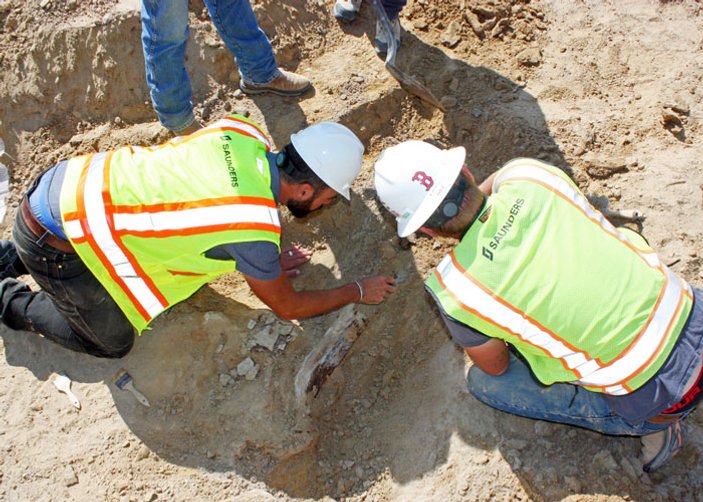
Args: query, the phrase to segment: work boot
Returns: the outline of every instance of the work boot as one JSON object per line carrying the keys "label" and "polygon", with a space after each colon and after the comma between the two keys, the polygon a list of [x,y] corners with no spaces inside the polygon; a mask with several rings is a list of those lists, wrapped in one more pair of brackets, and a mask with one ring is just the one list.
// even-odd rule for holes
{"label": "work boot", "polygon": [[29,273],[22,262],[19,258],[14,243],[8,240],[0,240],[0,280],[8,278],[15,278]]}
{"label": "work boot", "polygon": [[[389,35],[381,21],[379,19],[376,24],[376,32],[374,42],[376,53],[380,56],[385,58],[388,50],[390,40]],[[400,25],[399,18],[396,18],[390,21],[391,23],[394,38],[398,47],[400,44]]]}
{"label": "work boot", "polygon": [[240,81],[240,89],[247,94],[259,94],[269,92],[284,96],[297,96],[303,94],[313,87],[310,80],[305,77],[294,73],[279,69],[276,77],[271,82],[264,84],[257,84],[248,82],[241,78]]}
{"label": "work boot", "polygon": [[362,0],[336,0],[333,10],[334,17],[343,22],[351,22],[355,20],[360,9],[361,3]]}
{"label": "work boot", "polygon": [[187,136],[193,133],[202,128],[201,124],[196,118],[191,124],[182,129],[177,131],[175,130],[170,130],[175,136]]}
{"label": "work boot", "polygon": [[643,470],[646,472],[651,472],[658,469],[663,466],[677,454],[683,446],[683,432],[682,421],[678,420],[670,425],[667,429],[651,434],[642,437]]}

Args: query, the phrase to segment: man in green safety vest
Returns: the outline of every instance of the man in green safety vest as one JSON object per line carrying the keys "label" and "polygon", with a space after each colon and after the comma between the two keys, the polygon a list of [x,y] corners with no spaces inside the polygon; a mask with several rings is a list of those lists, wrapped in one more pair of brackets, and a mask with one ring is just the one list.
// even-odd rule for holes
{"label": "man in green safety vest", "polygon": [[[297,267],[310,259],[310,251],[294,246],[280,251],[281,226],[276,205],[286,205],[294,216],[302,217],[332,202],[338,194],[350,198],[350,185],[360,171],[364,147],[356,136],[342,124],[322,122],[291,135],[291,142],[278,153],[273,153],[268,138],[255,123],[241,116],[231,115],[190,135],[151,147],[130,147],[78,157],[60,163],[43,173],[24,197],[14,223],[13,241],[0,241],[0,317],[10,328],[34,331],[70,349],[102,357],[123,357],[132,348],[135,331],[142,333],[158,315],[220,275],[237,270],[243,273],[253,292],[281,318],[296,319],[325,313],[353,302],[378,304],[394,290],[394,278],[376,276],[327,290],[296,291],[288,278],[298,273]],[[15,277],[29,272],[42,290],[32,291]]]}
{"label": "man in green safety vest", "polygon": [[694,409],[702,395],[703,310],[701,293],[671,272],[637,232],[612,226],[588,201],[565,172],[537,160],[514,159],[477,186],[464,164],[464,148],[442,150],[421,141],[408,141],[386,149],[376,161],[375,185],[381,202],[396,216],[399,236],[407,236],[420,229],[431,236],[453,237],[460,241],[424,282],[452,336],[474,363],[468,374],[468,389],[479,400],[497,409],[531,418],[576,425],[606,434],[642,436],[644,471],[651,471],[665,464],[683,445],[681,421]]}

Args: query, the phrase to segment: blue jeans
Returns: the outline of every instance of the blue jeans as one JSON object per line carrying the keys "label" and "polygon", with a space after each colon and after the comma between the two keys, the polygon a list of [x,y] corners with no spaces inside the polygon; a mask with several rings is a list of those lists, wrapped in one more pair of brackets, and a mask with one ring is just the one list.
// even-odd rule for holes
{"label": "blue jeans", "polygon": [[[154,108],[161,123],[172,131],[179,131],[191,125],[195,119],[192,109],[192,86],[185,67],[185,49],[189,34],[188,19],[188,0],[143,0],[141,13],[142,29],[142,40],[147,82]],[[205,5],[220,36],[229,50],[235,57],[243,79],[248,83],[263,84],[271,82],[277,75],[277,66],[271,45],[265,33],[260,29],[249,0],[205,0]]]}
{"label": "blue jeans", "polygon": [[567,424],[581,427],[609,435],[636,436],[648,435],[667,428],[670,424],[655,424],[647,421],[632,425],[611,411],[600,393],[589,391],[579,386],[563,383],[559,383],[546,386],[538,382],[532,375],[526,364],[511,354],[509,369],[501,376],[490,376],[474,365],[469,371],[468,380],[468,390],[481,402],[499,410],[529,418]]}
{"label": "blue jeans", "polygon": [[381,4],[382,4],[390,20],[397,18],[400,12],[407,2],[407,0],[381,0]]}
{"label": "blue jeans", "polygon": [[9,274],[0,283],[0,318],[10,328],[37,332],[49,339],[69,349],[101,357],[119,358],[127,354],[133,346],[135,330],[111,297],[84,264],[77,254],[62,252],[44,243],[30,231],[19,211],[12,231],[17,253],[28,271],[40,287],[42,291],[33,291],[25,284]]}

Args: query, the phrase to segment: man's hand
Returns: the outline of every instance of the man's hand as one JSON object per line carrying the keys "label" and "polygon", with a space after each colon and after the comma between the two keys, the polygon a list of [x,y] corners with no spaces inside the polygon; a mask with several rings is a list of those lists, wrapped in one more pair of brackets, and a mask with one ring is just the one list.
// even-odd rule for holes
{"label": "man's hand", "polygon": [[368,304],[379,304],[388,296],[395,291],[396,282],[393,277],[383,276],[375,276],[359,281],[358,283],[363,291],[359,303]]}
{"label": "man's hand", "polygon": [[279,259],[282,271],[290,278],[297,277],[301,272],[297,267],[309,261],[312,255],[312,251],[297,245],[292,245],[282,249]]}

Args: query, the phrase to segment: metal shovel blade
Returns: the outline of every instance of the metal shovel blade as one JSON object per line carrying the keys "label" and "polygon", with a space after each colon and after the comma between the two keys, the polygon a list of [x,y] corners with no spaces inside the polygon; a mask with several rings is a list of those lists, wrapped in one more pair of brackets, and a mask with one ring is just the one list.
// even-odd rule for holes
{"label": "metal shovel blade", "polygon": [[398,49],[398,44],[393,34],[392,26],[390,20],[383,7],[380,0],[373,0],[372,3],[380,21],[389,35],[389,45],[385,61],[385,66],[388,71],[400,84],[402,88],[426,102],[438,108],[444,112],[445,108],[433,94],[429,89],[419,82],[413,77],[402,72],[395,64],[395,60]]}

